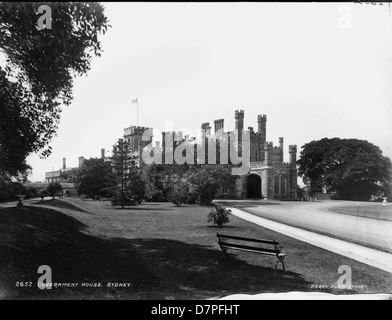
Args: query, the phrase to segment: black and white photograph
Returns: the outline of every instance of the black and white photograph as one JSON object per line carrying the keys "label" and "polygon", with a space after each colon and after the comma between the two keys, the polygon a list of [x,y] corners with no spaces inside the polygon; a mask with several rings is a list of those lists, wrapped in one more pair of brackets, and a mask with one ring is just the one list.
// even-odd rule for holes
{"label": "black and white photograph", "polygon": [[389,2],[343,2],[0,2],[0,300],[113,300],[150,301],[142,319],[232,317],[244,315],[249,301],[259,310],[264,300],[392,300],[392,7]]}

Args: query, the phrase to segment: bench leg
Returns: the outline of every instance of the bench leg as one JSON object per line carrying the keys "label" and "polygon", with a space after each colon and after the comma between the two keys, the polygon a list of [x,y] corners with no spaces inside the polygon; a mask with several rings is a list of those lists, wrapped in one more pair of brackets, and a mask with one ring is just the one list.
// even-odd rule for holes
{"label": "bench leg", "polygon": [[225,248],[221,247],[221,249],[224,254],[226,258],[226,260],[229,260],[227,252],[227,248]]}
{"label": "bench leg", "polygon": [[281,265],[282,263],[283,271],[285,271],[285,267],[283,259],[278,259],[277,263],[276,264],[275,268],[276,270],[278,265],[280,261]]}

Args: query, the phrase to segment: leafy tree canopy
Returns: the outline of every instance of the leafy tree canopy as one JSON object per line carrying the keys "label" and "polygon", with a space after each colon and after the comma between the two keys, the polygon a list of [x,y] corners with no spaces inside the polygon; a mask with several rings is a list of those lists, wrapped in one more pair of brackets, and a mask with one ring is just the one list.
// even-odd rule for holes
{"label": "leafy tree canopy", "polygon": [[114,189],[117,186],[116,177],[113,171],[113,169],[110,163],[104,161],[103,159],[92,158],[83,162],[83,166],[76,172],[74,185],[79,195],[84,194],[90,197],[97,197],[95,196],[107,197],[111,196]]}
{"label": "leafy tree canopy", "polygon": [[303,182],[310,187],[311,192],[318,191],[323,188],[330,192],[335,192],[345,199],[358,199],[368,200],[371,195],[376,195],[384,193],[390,188],[392,164],[390,159],[382,155],[382,151],[376,146],[364,140],[335,138],[331,139],[325,138],[320,140],[311,142],[304,145],[297,163],[299,166],[298,174],[303,177]]}
{"label": "leafy tree canopy", "polygon": [[61,184],[57,182],[51,182],[46,188],[48,195],[53,197],[54,200],[55,196],[62,192],[63,189]]}
{"label": "leafy tree canopy", "polygon": [[[64,3],[56,2],[45,3],[41,2],[0,2],[0,52],[5,55],[6,65],[0,68],[0,174],[14,176],[29,168],[25,162],[27,155],[33,152],[41,152],[42,157],[48,156],[51,151],[49,143],[55,134],[60,118],[61,104],[68,105],[72,102],[73,78],[87,73],[93,56],[100,56],[102,50],[97,35],[105,32],[109,26],[102,7],[99,3],[75,2],[68,2]],[[43,29],[39,30],[38,21],[42,13],[38,13],[38,8],[42,5],[47,5],[51,8],[52,18],[51,29]]]}

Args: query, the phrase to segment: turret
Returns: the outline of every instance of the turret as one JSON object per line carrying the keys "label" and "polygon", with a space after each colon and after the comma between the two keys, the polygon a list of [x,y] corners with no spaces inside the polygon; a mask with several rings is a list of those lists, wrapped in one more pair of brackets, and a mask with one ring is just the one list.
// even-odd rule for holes
{"label": "turret", "polygon": [[258,133],[259,133],[261,137],[261,141],[259,142],[264,143],[266,140],[266,128],[267,116],[264,114],[260,115],[258,115]]}
{"label": "turret", "polygon": [[289,148],[290,160],[289,160],[291,164],[295,165],[297,160],[297,146],[295,145],[289,145]]}
{"label": "turret", "polygon": [[283,147],[284,139],[283,137],[279,137],[279,141],[280,157],[280,161],[283,162],[284,156],[283,157],[284,152]]}
{"label": "turret", "polygon": [[264,152],[265,156],[264,160],[266,165],[269,165],[270,161],[270,155],[269,157],[270,149],[274,148],[273,147],[272,142],[265,142],[264,145]]}

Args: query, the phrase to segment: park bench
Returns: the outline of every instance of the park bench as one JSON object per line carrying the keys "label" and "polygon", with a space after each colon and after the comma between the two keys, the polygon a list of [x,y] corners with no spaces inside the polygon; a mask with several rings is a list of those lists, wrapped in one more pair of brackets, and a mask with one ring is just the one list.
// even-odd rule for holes
{"label": "park bench", "polygon": [[237,250],[251,252],[267,255],[274,256],[278,259],[275,268],[276,269],[280,261],[281,264],[284,272],[285,270],[284,259],[287,254],[283,253],[283,246],[277,242],[273,240],[257,239],[246,238],[242,237],[225,235],[217,233],[218,243],[221,249],[224,253],[227,260],[228,258],[227,249]]}

